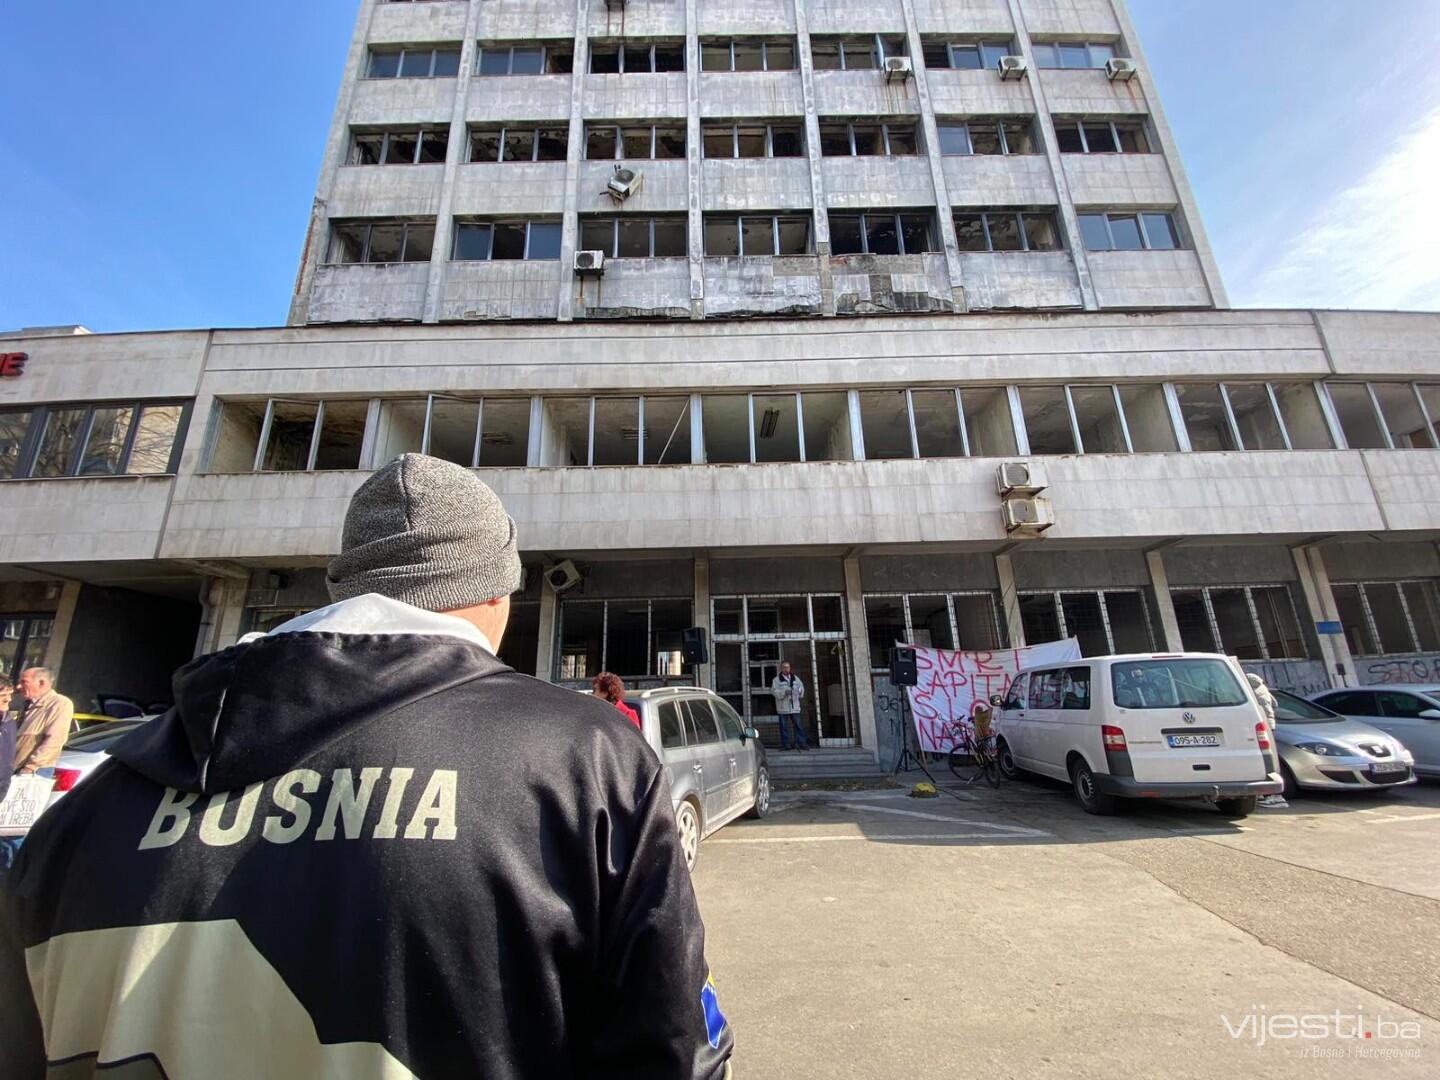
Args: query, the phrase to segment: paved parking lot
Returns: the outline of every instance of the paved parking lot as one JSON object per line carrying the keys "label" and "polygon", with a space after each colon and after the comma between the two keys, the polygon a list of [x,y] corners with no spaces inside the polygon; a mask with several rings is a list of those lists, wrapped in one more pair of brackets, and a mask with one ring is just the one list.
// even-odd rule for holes
{"label": "paved parking lot", "polygon": [[918,801],[903,790],[783,793],[769,820],[732,824],[703,845],[695,879],[709,935],[708,952],[724,1008],[737,1029],[737,1074],[743,1077],[1056,1076],[1251,1077],[1440,1076],[1440,785],[1426,784],[1378,796],[1302,798],[1287,810],[1259,812],[1239,824],[1181,803],[1136,803],[1115,819],[1085,816],[1062,786],[1039,780]]}

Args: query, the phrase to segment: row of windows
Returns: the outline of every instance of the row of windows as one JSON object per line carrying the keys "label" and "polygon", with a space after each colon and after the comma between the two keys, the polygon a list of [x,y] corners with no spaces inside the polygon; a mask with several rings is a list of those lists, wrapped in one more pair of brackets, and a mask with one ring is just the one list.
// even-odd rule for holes
{"label": "row of windows", "polygon": [[156,402],[99,403],[0,409],[0,479],[49,478],[80,476],[147,475],[174,473],[181,441],[187,406],[182,403]]}
{"label": "row of windows", "polygon": [[[811,216],[800,213],[705,215],[703,221],[703,252],[706,257],[738,257],[812,254]],[[828,216],[833,254],[902,255],[938,251],[933,211],[903,212],[878,210],[863,212],[830,211]],[[1055,210],[1049,209],[956,210],[953,217],[959,251],[969,253],[1047,252],[1065,249]],[[457,261],[498,260],[551,260],[560,258],[562,225],[550,218],[489,221],[457,220],[450,258]],[[431,261],[436,227],[427,221],[335,222],[327,262],[334,264],[377,264]],[[650,242],[645,255],[614,257],[686,257],[685,215],[661,215],[653,217],[581,218],[582,250],[640,250],[639,237],[660,228],[661,238]],[[1081,230],[1089,250],[1170,250],[1181,246],[1174,218],[1168,213],[1080,214]],[[588,245],[584,236],[614,236],[614,244]],[[621,243],[621,234],[634,238],[634,243]]]}
{"label": "row of windows", "polygon": [[[700,43],[702,72],[794,71],[797,67],[797,48],[793,38],[709,39]],[[568,41],[481,45],[474,69],[479,76],[570,74],[574,67],[574,43]],[[589,51],[589,71],[594,74],[618,74],[684,72],[685,42],[666,39],[653,41],[593,42]],[[876,70],[888,59],[908,55],[908,43],[902,34],[811,36],[811,54],[815,70]],[[366,75],[374,79],[453,77],[459,73],[461,49],[456,43],[428,46],[372,47]],[[995,69],[1004,56],[1017,54],[1011,39],[949,41],[928,36],[923,42],[923,58],[928,69]],[[1035,62],[1039,68],[1099,69],[1116,56],[1115,44],[1106,42],[1041,42],[1034,45]]]}
{"label": "row of windows", "polygon": [[[463,465],[488,467],[716,464],[1054,455],[1334,449],[1337,443],[1325,416],[1338,392],[1361,384],[1337,383],[1155,383],[782,390],[740,393],[474,398],[436,396],[380,400],[374,449],[380,464],[408,451],[428,453]],[[278,400],[226,402],[210,471],[282,471],[311,468],[358,468],[368,402],[349,400],[322,402]],[[1434,447],[1437,429],[1428,412],[1422,420],[1400,419],[1410,445]],[[1440,406],[1440,385],[1393,383],[1379,385]],[[1194,604],[1198,628],[1229,625],[1210,598]],[[533,459],[529,449],[533,424],[542,435]],[[1340,433],[1348,444],[1352,431],[1340,412]],[[1280,656],[1266,644],[1261,659]],[[288,449],[268,445],[278,437]]]}
{"label": "row of windows", "polygon": [[[566,161],[569,136],[566,122],[532,123],[469,128],[469,162]],[[686,157],[686,125],[673,123],[587,124],[585,131],[585,158],[592,160],[674,160]],[[706,123],[702,125],[702,147],[705,158],[799,157],[804,155],[804,126],[800,121]],[[827,156],[911,156],[921,152],[921,132],[914,119],[853,121],[823,120],[819,129],[821,154]],[[965,121],[942,121],[937,124],[940,154],[947,156],[1037,154],[1033,123],[1029,118],[975,118]],[[449,142],[448,128],[408,127],[384,131],[356,131],[348,163],[355,165],[443,164]],[[1091,154],[1150,153],[1151,143],[1143,121],[1059,120],[1056,127],[1061,152]]]}

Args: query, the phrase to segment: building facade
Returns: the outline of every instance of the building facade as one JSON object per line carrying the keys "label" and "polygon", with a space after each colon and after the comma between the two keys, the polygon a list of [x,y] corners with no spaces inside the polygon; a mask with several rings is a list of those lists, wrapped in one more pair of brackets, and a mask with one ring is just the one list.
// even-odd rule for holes
{"label": "building facade", "polygon": [[[640,686],[699,678],[775,740],[769,681],[787,659],[811,688],[806,723],[820,746],[889,766],[901,720],[885,657],[895,641],[984,650],[1077,636],[1085,652],[1203,649],[1229,651],[1281,688],[1440,678],[1440,315],[1228,309],[1192,197],[1126,12],[1107,0],[787,0],[783,2],[368,0],[362,3],[287,327],[110,335],[8,334],[0,383],[0,664],[48,661],[83,708],[102,693],[163,702],[174,666],[326,601],[323,576],[349,496],[371,471],[404,451],[424,451],[479,470],[517,519],[527,575],[501,655],[519,670],[578,687],[605,668]],[[1017,461],[1042,469],[1055,521],[1038,539],[1006,525],[996,470]],[[680,658],[680,632],[706,628],[711,661],[692,672]],[[545,571],[569,562],[574,583],[558,592]]]}

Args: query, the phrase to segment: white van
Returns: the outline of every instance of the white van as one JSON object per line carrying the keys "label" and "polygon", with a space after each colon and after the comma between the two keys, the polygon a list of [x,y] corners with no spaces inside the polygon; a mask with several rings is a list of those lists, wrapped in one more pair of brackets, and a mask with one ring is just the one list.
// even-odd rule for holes
{"label": "white van", "polygon": [[1270,750],[1270,734],[1242,670],[1233,658],[1214,654],[1186,653],[1095,657],[1025,670],[1016,676],[996,712],[997,749],[1002,773],[1013,778],[1027,771],[1069,781],[1082,808],[1094,814],[1113,813],[1117,798],[1202,798],[1213,802],[1224,815],[1239,819],[1254,810],[1258,796],[1280,792],[1281,778],[1269,775],[1262,750]]}

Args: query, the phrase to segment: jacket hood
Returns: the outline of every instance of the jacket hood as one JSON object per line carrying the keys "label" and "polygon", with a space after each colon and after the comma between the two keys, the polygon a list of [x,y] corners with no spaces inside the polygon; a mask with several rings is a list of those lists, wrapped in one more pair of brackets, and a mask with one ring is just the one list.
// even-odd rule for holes
{"label": "jacket hood", "polygon": [[159,718],[140,727],[113,746],[110,755],[154,781],[181,791],[210,794],[273,778],[303,762],[327,744],[405,706],[474,679],[510,670],[494,657],[485,636],[463,620],[422,610],[369,593],[294,619],[266,635],[255,635],[226,650],[199,658],[179,669],[173,679],[175,705]]}

